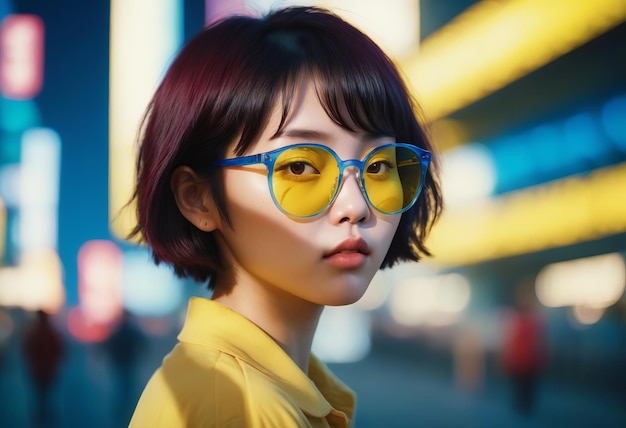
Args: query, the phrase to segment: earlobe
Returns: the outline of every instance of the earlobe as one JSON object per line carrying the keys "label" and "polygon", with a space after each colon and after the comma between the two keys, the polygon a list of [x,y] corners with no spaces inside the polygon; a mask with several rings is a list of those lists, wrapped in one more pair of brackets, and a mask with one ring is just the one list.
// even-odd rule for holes
{"label": "earlobe", "polygon": [[197,174],[188,166],[180,166],[173,173],[170,183],[178,208],[183,216],[190,222],[199,229],[206,232],[210,232],[218,228],[218,222],[215,217],[217,214],[212,197],[209,184],[205,181],[199,178]]}

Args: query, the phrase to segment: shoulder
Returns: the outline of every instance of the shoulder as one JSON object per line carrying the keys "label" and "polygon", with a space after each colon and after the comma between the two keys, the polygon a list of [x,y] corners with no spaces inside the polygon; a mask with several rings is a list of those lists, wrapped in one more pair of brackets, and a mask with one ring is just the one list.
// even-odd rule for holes
{"label": "shoulder", "polygon": [[258,426],[307,426],[303,421],[307,419],[288,395],[278,387],[270,374],[259,370],[253,365],[237,356],[212,348],[191,345],[182,343],[175,347],[149,381],[140,399],[131,423],[130,427],[211,426],[253,427]]}
{"label": "shoulder", "polygon": [[224,410],[224,403],[241,406],[240,395],[231,394],[239,388],[225,389],[222,384],[242,382],[243,378],[239,376],[231,381],[226,374],[231,371],[228,367],[234,365],[230,357],[215,349],[179,344],[164,359],[162,364],[151,377],[142,394],[135,410],[130,426],[139,427],[204,426],[202,427],[224,426],[219,416]]}

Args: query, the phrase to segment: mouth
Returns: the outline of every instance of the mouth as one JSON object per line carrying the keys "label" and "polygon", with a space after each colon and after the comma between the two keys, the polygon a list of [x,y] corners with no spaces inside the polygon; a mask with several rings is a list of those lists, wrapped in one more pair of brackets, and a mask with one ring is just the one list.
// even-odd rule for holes
{"label": "mouth", "polygon": [[[328,261],[341,262],[340,264],[361,264],[369,254],[370,252],[366,242],[361,238],[349,238],[342,242],[334,248],[324,254],[324,259]],[[351,260],[351,263],[347,262]]]}

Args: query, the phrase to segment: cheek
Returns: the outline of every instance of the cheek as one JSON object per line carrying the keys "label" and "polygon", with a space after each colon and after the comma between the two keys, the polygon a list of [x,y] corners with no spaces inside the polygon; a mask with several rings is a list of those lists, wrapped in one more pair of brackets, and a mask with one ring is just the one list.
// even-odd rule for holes
{"label": "cheek", "polygon": [[249,204],[260,203],[266,201],[271,202],[271,197],[269,192],[266,168],[262,165],[255,165],[255,166],[235,168],[226,168],[224,172],[224,185],[227,201],[248,200]]}
{"label": "cheek", "polygon": [[377,223],[376,227],[372,228],[371,236],[372,245],[377,245],[377,255],[381,263],[386,255],[390,246],[399,224],[401,215],[387,216],[381,215],[377,215],[376,221]]}
{"label": "cheek", "polygon": [[[235,265],[244,272],[270,283],[279,284],[286,278],[293,278],[299,276],[321,261],[321,251],[316,251],[310,241],[313,234],[308,228],[301,224],[294,223],[295,229],[281,222],[282,219],[277,219],[252,210],[232,209],[239,212],[233,216],[233,229],[224,234],[224,241],[228,247],[228,251]],[[289,220],[280,213],[284,220]]]}
{"label": "cheek", "polygon": [[313,232],[307,224],[292,220],[285,216],[275,205],[270,195],[265,174],[261,175],[245,171],[234,171],[226,176],[227,209],[232,222],[233,230],[224,229],[222,233],[235,257],[249,259],[261,263],[274,259],[279,254],[287,256],[298,253],[310,238]]}

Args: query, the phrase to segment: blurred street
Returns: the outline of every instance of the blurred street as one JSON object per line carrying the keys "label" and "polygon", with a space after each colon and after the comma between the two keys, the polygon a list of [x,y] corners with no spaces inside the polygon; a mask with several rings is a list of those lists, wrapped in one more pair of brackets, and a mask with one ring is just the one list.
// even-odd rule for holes
{"label": "blurred street", "polygon": [[[461,390],[456,384],[448,363],[428,365],[412,361],[408,352],[404,352],[396,346],[386,346],[380,342],[366,359],[354,364],[330,364],[335,373],[356,391],[359,399],[355,424],[356,428],[393,427],[451,427],[589,427],[616,428],[626,426],[626,392],[622,395],[580,387],[565,387],[548,379],[541,383],[535,412],[527,419],[517,416],[511,407],[511,392],[505,380],[492,375],[486,375],[483,384],[473,392]],[[50,423],[43,426],[68,428],[89,426],[95,428],[124,427],[144,383],[174,342],[174,336],[169,336],[151,340],[136,371],[131,390],[126,392],[126,407],[119,412],[115,405],[121,393],[116,387],[110,365],[101,346],[72,342],[68,347],[65,362],[55,385],[52,399],[56,424]],[[0,428],[22,428],[36,427],[31,422],[33,399],[32,389],[20,358],[18,340],[12,340],[6,350],[4,360],[0,368]]]}
{"label": "blurred street", "polygon": [[359,398],[355,423],[357,428],[391,427],[398,428],[421,427],[447,428],[468,427],[566,427],[575,428],[598,427],[609,428],[626,426],[626,394],[617,397],[587,389],[572,389],[546,381],[540,384],[535,412],[527,419],[518,416],[513,410],[510,387],[504,379],[493,378],[487,380],[480,391],[472,392],[463,391],[456,387],[453,377],[444,369],[413,364],[406,356],[389,353],[379,350],[360,363],[333,366],[335,373],[356,390]]}
{"label": "blurred street", "polygon": [[[403,263],[376,274],[364,298],[341,313],[326,309],[318,327],[319,348],[315,351],[358,396],[355,428],[452,427],[626,428],[626,46],[626,0],[535,1],[423,0],[384,2],[313,0],[351,21],[360,15],[358,26],[387,49],[421,108],[439,156],[446,211],[425,243],[434,256],[417,263]],[[206,285],[179,278],[166,264],[155,265],[148,248],[126,239],[134,223],[124,210],[134,177],[138,133],[145,108],[173,53],[208,23],[232,13],[285,5],[291,0],[196,0],[69,2],[30,0],[0,0],[0,403],[0,428],[77,427],[109,428],[126,427],[144,385],[175,343],[190,295],[209,296]],[[525,418],[515,407],[514,386],[504,373],[517,377],[520,392],[540,375],[530,412]],[[538,371],[505,370],[503,354]],[[38,309],[50,314],[32,335]],[[130,315],[131,329],[118,329],[121,314]]]}

